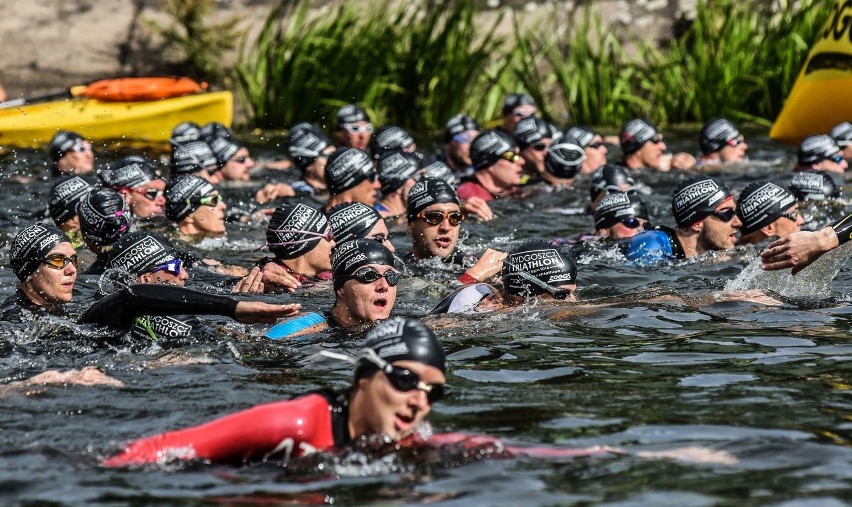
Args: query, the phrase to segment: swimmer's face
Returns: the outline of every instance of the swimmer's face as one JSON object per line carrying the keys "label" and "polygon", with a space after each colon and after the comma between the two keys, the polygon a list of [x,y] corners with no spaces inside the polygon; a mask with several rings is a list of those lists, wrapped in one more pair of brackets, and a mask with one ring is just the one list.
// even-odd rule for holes
{"label": "swimmer's face", "polygon": [[62,173],[79,175],[92,173],[94,169],[94,155],[91,143],[87,141],[81,141],[77,143],[58,160],[56,166]]}
{"label": "swimmer's face", "polygon": [[[342,287],[336,292],[337,298],[335,307],[340,308],[344,314],[344,321],[359,323],[370,323],[388,318],[393,308],[397,292],[397,286],[390,287],[385,278],[381,277],[370,283],[362,283],[353,278],[346,281]],[[369,264],[364,268],[373,268],[380,274],[396,270],[391,266],[376,264]]]}
{"label": "swimmer's face", "polygon": [[339,128],[337,132],[337,139],[340,146],[357,148],[361,150],[366,150],[372,135],[372,123],[365,121],[360,121],[348,124]]}
{"label": "swimmer's face", "polygon": [[653,168],[657,169],[662,168],[661,159],[667,148],[663,138],[662,134],[656,134],[653,139],[644,143],[642,147],[636,154],[637,155],[642,167]]}
{"label": "swimmer's face", "polygon": [[454,136],[447,145],[448,154],[448,158],[455,164],[467,167],[471,166],[472,162],[470,156],[470,143],[479,133],[479,131],[473,130],[468,130]]}
{"label": "swimmer's face", "polygon": [[[576,300],[575,294],[576,284],[567,284],[563,285],[558,285],[553,287],[557,289],[565,289],[571,292],[565,299],[557,300],[554,296],[547,292],[536,295],[535,298],[544,301],[558,301],[575,302]],[[509,295],[507,300],[510,305],[520,305],[524,303],[527,297],[520,295]]]}
{"label": "swimmer's face", "polygon": [[[505,190],[520,184],[523,171],[524,161],[519,155],[517,161],[513,162],[502,158],[495,163],[486,170],[490,173],[494,183],[499,188]],[[515,149],[516,154],[519,151]]]}
{"label": "swimmer's face", "polygon": [[847,162],[848,164],[848,161],[852,160],[852,142],[848,142],[850,143],[845,145],[846,146],[841,146],[841,152],[840,152],[843,157]]}
{"label": "swimmer's face", "polygon": [[[144,219],[164,215],[164,208],[166,200],[163,194],[166,184],[164,180],[160,179],[156,179],[131,189],[122,189],[118,190],[127,203],[131,212],[136,218]],[[145,192],[151,189],[158,191],[157,195],[153,200],[149,199]]]}
{"label": "swimmer's face", "polygon": [[[224,217],[226,208],[226,204],[223,200],[219,200],[215,205],[202,204],[192,213],[183,220],[189,221],[198,232],[214,235],[219,235],[225,233],[225,221]],[[214,197],[219,195],[219,191],[214,191],[204,197]]]}
{"label": "swimmer's face", "polygon": [[381,187],[378,180],[372,180],[369,178],[362,181],[357,185],[347,191],[351,200],[356,202],[360,202],[372,207],[377,202],[377,192]]}
{"label": "swimmer's face", "polygon": [[308,167],[306,170],[316,176],[319,180],[323,180],[328,160],[328,158],[336,149],[332,146],[328,146],[322,153],[322,155],[317,157]]}
{"label": "swimmer's face", "polygon": [[315,272],[329,271],[332,269],[331,256],[332,250],[336,244],[333,240],[329,242],[326,238],[321,238],[317,245],[304,256],[312,268]]}
{"label": "swimmer's face", "polygon": [[412,245],[415,258],[422,259],[433,257],[446,258],[455,250],[460,230],[460,223],[454,226],[450,224],[447,214],[455,212],[460,213],[459,205],[452,203],[432,204],[420,213],[440,212],[445,215],[443,220],[437,225],[432,225],[422,218],[415,218],[408,223],[408,230],[412,240]]}
{"label": "swimmer's face", "polygon": [[207,181],[213,185],[218,185],[222,180],[222,175],[221,170],[218,169],[216,165],[206,167],[202,170],[193,174]]}
{"label": "swimmer's face", "polygon": [[528,104],[516,107],[510,112],[503,116],[503,127],[508,132],[513,132],[515,127],[520,120],[527,117],[531,117],[537,115],[537,107],[533,105]]}
{"label": "swimmer's face", "polygon": [[608,151],[607,147],[603,142],[603,138],[599,135],[595,135],[588,145],[584,149],[586,157],[580,171],[581,174],[589,174],[595,171],[597,168],[606,163],[606,158]]}
{"label": "swimmer's face", "polygon": [[[737,239],[736,235],[737,231],[742,224],[739,218],[735,214],[728,222],[715,215],[710,215],[700,223],[699,227],[701,228],[698,240],[698,248],[699,252],[714,250],[727,250],[733,248]],[[716,213],[725,213],[729,210],[735,210],[736,207],[733,199],[728,199],[715,208]]]}
{"label": "swimmer's face", "polygon": [[[362,404],[357,411],[363,415],[362,427],[358,429],[361,434],[385,434],[396,440],[409,435],[422,422],[432,410],[425,391],[419,389],[403,392],[395,388],[384,373],[380,371],[367,378],[358,379],[358,387],[364,396],[358,398]],[[394,361],[393,365],[406,369],[420,377],[421,381],[427,384],[444,384],[446,380],[445,375],[435,367],[414,361]]]}
{"label": "swimmer's face", "polygon": [[182,264],[178,275],[175,275],[165,270],[161,270],[153,273],[145,273],[139,276],[139,283],[154,284],[161,284],[174,285],[184,287],[188,279],[188,273]]}
{"label": "swimmer's face", "polygon": [[224,180],[241,181],[247,181],[250,179],[249,172],[255,165],[254,161],[249,155],[249,151],[245,148],[241,148],[225,165],[220,172],[221,176]]}
{"label": "swimmer's face", "polygon": [[551,138],[544,138],[521,151],[521,155],[525,162],[525,166],[534,168],[537,172],[542,173],[545,171],[544,162],[547,151],[547,149],[553,142]]}
{"label": "swimmer's face", "polygon": [[644,218],[632,217],[639,222],[639,226],[634,228],[627,227],[623,222],[619,222],[607,229],[605,236],[615,239],[621,239],[630,238],[644,231],[648,220],[642,219]]}
{"label": "swimmer's face", "polygon": [[728,142],[723,148],[718,151],[721,162],[739,162],[747,159],[746,153],[748,146],[745,142],[743,136],[738,136],[737,138]]}
{"label": "swimmer's face", "polygon": [[58,224],[58,228],[64,232],[80,231],[80,226],[79,215],[74,215],[72,218],[61,224]]}
{"label": "swimmer's face", "polygon": [[389,231],[384,221],[385,220],[379,220],[368,233],[366,237],[369,239],[373,239],[385,246],[390,252],[395,252],[395,248],[389,239]]}
{"label": "swimmer's face", "polygon": [[[813,165],[814,169],[826,172],[840,174],[844,173],[849,165],[845,159],[841,158],[838,162],[836,158],[830,158]],[[839,151],[837,155],[843,155]]]}
{"label": "swimmer's face", "polygon": [[785,216],[780,217],[772,224],[773,230],[773,235],[777,235],[779,238],[783,238],[795,232],[799,232],[801,227],[804,223],[804,218],[798,211],[798,204],[796,204],[786,211]]}
{"label": "swimmer's face", "polygon": [[[22,288],[32,301],[41,306],[51,306],[64,304],[70,302],[72,298],[74,285],[77,277],[77,268],[70,262],[62,268],[57,269],[43,262],[35,272],[22,282]],[[64,242],[54,247],[46,256],[59,255],[70,257],[77,253],[70,243]]]}

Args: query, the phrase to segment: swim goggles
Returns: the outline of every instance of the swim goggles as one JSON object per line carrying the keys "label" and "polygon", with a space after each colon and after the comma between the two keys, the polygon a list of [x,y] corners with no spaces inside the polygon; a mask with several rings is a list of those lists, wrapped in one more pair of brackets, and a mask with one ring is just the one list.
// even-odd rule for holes
{"label": "swim goggles", "polygon": [[118,187],[117,190],[125,190],[145,196],[145,198],[151,201],[155,200],[159,197],[163,195],[163,191],[153,188],[143,189],[145,190],[135,188],[127,187]]}
{"label": "swim goggles", "polygon": [[795,222],[799,219],[800,214],[798,210],[794,210],[794,211],[788,213],[784,213],[780,215],[780,216],[788,219],[794,222]]}
{"label": "swim goggles", "polygon": [[710,214],[713,216],[724,222],[729,222],[735,217],[736,213],[735,209],[731,208],[718,211],[714,211]]}
{"label": "swim goggles", "polygon": [[244,164],[249,157],[247,156],[239,156],[241,157],[236,157],[229,160],[240,164]]}
{"label": "swim goggles", "polygon": [[621,224],[630,229],[635,229],[643,226],[644,225],[643,229],[648,230],[652,228],[651,224],[647,220],[644,224],[637,218],[633,217],[629,217],[621,220]]}
{"label": "swim goggles", "polygon": [[530,274],[519,269],[517,265],[506,260],[503,261],[513,270],[510,274],[516,274],[526,281],[530,282],[540,288],[544,290],[556,299],[563,300],[568,298],[571,294],[571,289],[557,288]]}
{"label": "swim goggles", "polygon": [[78,266],[78,258],[77,253],[71,256],[67,256],[58,253],[56,254],[51,254],[42,259],[42,263],[52,269],[61,270],[65,268],[70,262],[76,269]]}
{"label": "swim goggles", "polygon": [[391,288],[395,286],[401,281],[402,274],[394,270],[389,270],[384,273],[380,273],[373,268],[369,267],[361,268],[353,274],[345,277],[345,279],[354,279],[358,282],[364,284],[369,284],[374,282],[383,277]]}
{"label": "swim goggles", "polygon": [[453,135],[452,140],[458,144],[466,144],[472,142],[472,136],[465,132]]}
{"label": "swim goggles", "polygon": [[429,224],[429,225],[436,226],[440,224],[446,219],[452,227],[459,226],[460,223],[465,220],[465,216],[461,212],[457,211],[445,212],[437,210],[433,210],[429,211],[421,211],[415,218],[423,220]]}
{"label": "swim goggles", "polygon": [[842,162],[844,158],[843,155],[839,154],[837,154],[831,157],[829,157],[829,160],[833,161],[834,163],[838,163],[838,164]]}
{"label": "swim goggles", "polygon": [[520,156],[512,150],[510,150],[501,154],[501,158],[508,161],[513,163],[517,163],[520,159]]}
{"label": "swim goggles", "polygon": [[149,272],[152,273],[156,273],[161,271],[165,271],[174,276],[179,276],[181,271],[182,266],[182,262],[180,258],[175,258],[161,265],[156,267]]}
{"label": "swim goggles", "polygon": [[605,143],[601,142],[596,142],[594,143],[590,143],[585,146],[587,148],[591,148],[596,149],[602,147],[600,146],[604,146]]}
{"label": "swim goggles", "polygon": [[[256,251],[265,249],[274,246],[285,246],[306,243],[320,239],[324,239],[330,242],[334,240],[334,232],[329,225],[325,233],[319,233],[311,231],[287,229],[276,229],[268,231],[285,234],[297,234],[307,236],[309,237],[296,240],[273,243],[267,243],[257,249]],[[387,238],[383,237],[381,243]]]}
{"label": "swim goggles", "polygon": [[536,151],[543,151],[547,150],[548,146],[548,145],[542,142],[540,142],[530,146]]}
{"label": "swim goggles", "polygon": [[220,194],[216,194],[214,195],[210,195],[199,197],[188,197],[186,201],[188,205],[205,205],[215,207],[224,200]]}
{"label": "swim goggles", "polygon": [[745,143],[744,138],[740,137],[733,139],[727,141],[727,145],[732,147],[736,147],[740,145]]}
{"label": "swim goggles", "polygon": [[90,152],[94,150],[90,142],[84,141],[78,141],[67,151],[74,151],[75,153],[79,153]]}
{"label": "swim goggles", "polygon": [[365,125],[361,125],[356,123],[348,123],[346,124],[342,124],[342,128],[348,132],[352,134],[367,133],[373,133],[374,129],[373,125],[369,123]]}
{"label": "swim goggles", "polygon": [[663,138],[661,135],[657,134],[647,141],[655,144],[659,144],[663,142]]}

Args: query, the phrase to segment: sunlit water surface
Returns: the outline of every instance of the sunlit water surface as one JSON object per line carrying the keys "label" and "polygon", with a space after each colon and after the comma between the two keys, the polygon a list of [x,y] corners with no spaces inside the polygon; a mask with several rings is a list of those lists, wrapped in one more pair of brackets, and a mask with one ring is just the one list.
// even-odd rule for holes
{"label": "sunlit water surface", "polygon": [[[629,454],[577,459],[495,458],[349,450],[350,454],[283,466],[267,463],[239,468],[198,464],[126,470],[103,469],[97,463],[131,438],[195,424],[259,403],[293,397],[327,385],[345,387],[351,373],[343,366],[317,356],[323,348],[355,348],[357,344],[317,336],[295,343],[268,342],[260,337],[264,329],[207,317],[208,331],[198,343],[169,346],[84,336],[53,319],[26,326],[3,326],[0,335],[0,383],[6,385],[51,368],[66,369],[94,365],[125,383],[125,388],[61,386],[0,389],[0,498],[4,504],[37,505],[201,505],[402,504],[423,502],[438,505],[846,505],[852,495],[852,420],[849,274],[841,254],[801,279],[765,278],[751,267],[759,250],[752,248],[654,268],[629,267],[612,246],[595,246],[578,252],[580,302],[561,310],[539,303],[513,311],[432,320],[449,354],[449,396],[434,408],[430,418],[435,430],[487,433],[512,444],[564,447],[611,446],[624,448]],[[465,222],[463,233],[465,247],[476,252],[487,246],[508,249],[527,237],[566,238],[591,229],[591,216],[571,213],[586,204],[588,181],[579,178],[576,190],[493,204],[497,218],[490,223]],[[12,293],[17,282],[8,266],[8,240],[45,206],[49,182],[38,176],[28,184],[13,181],[13,174],[31,175],[46,163],[41,152],[7,152],[0,160],[3,181],[0,268],[3,298]],[[752,132],[748,139],[755,162],[713,174],[738,193],[748,182],[764,179],[787,182],[793,151],[770,143],[763,132]],[[195,253],[248,267],[258,258],[264,224],[230,225],[227,240],[202,243]],[[407,278],[401,284],[395,314],[421,317],[447,292],[451,273],[438,273],[429,279]],[[647,197],[656,222],[671,224],[669,198],[680,175],[639,173],[637,177],[656,191]],[[662,451],[683,447],[704,447],[733,455],[737,464],[711,464],[639,457],[641,451]],[[786,296],[781,307],[715,297],[725,287],[739,289],[763,286]],[[269,301],[298,301],[307,309],[328,309],[332,303],[329,289],[289,296],[264,296]],[[812,229],[844,214],[844,203],[832,206],[806,206]],[[203,290],[226,292],[232,281],[196,270],[189,286]],[[97,281],[81,278],[73,307],[79,312],[92,299]],[[253,186],[224,189],[229,204],[249,209]],[[254,153],[273,157],[280,136],[255,146]],[[672,148],[693,151],[692,133],[675,136]],[[399,226],[392,241],[403,251],[408,243]],[[100,152],[99,164],[125,153]]]}

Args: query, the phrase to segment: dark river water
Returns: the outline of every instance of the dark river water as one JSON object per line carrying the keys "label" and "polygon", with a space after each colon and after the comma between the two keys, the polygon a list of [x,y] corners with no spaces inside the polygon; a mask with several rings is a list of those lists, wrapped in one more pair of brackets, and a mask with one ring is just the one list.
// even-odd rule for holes
{"label": "dark river water", "polygon": [[[449,354],[449,395],[432,410],[433,430],[493,435],[513,445],[570,448],[603,445],[622,448],[627,454],[576,458],[492,458],[449,453],[437,456],[352,450],[346,455],[282,467],[271,462],[238,468],[197,464],[127,470],[102,469],[97,463],[132,438],[196,424],[259,403],[297,396],[324,386],[345,387],[351,374],[344,366],[318,357],[320,349],[357,347],[318,336],[288,344],[261,339],[263,328],[208,317],[206,339],[169,347],[129,341],[105,343],[50,319],[27,326],[0,326],[0,505],[398,505],[424,503],[439,505],[848,505],[852,495],[852,396],[850,280],[843,252],[793,279],[786,275],[765,276],[751,268],[759,249],[741,247],[733,253],[651,268],[629,267],[614,247],[598,247],[579,250],[578,304],[536,305],[500,312],[431,321]],[[494,203],[495,221],[463,223],[463,244],[473,252],[489,246],[508,250],[522,239],[568,237],[591,230],[592,219],[581,211],[588,198],[588,180],[578,180],[576,190]],[[45,155],[30,150],[0,155],[3,188],[0,194],[0,297],[13,293],[17,281],[8,266],[8,240],[45,205],[49,183],[40,176],[23,184],[11,176],[43,171]],[[752,162],[712,174],[737,193],[750,182],[765,179],[787,183],[794,150],[768,142],[765,132],[749,132]],[[263,242],[264,223],[229,225],[227,240],[201,243],[195,252],[248,267],[261,255],[252,251]],[[420,317],[450,291],[449,272],[408,279],[402,281],[394,314]],[[92,364],[124,383],[124,387],[83,386],[12,387],[8,385],[48,369],[82,368]],[[668,202],[680,175],[641,173],[636,177],[655,191],[646,197],[656,222],[672,225]],[[726,288],[766,287],[785,296],[777,307],[716,294]],[[328,309],[332,303],[329,291],[263,297],[270,301],[298,301],[307,309]],[[846,205],[805,206],[809,229],[822,226],[845,213]],[[725,460],[670,459],[647,454],[697,447]],[[220,292],[231,283],[197,270],[189,286]],[[81,278],[72,307],[78,311],[90,302],[97,282]],[[229,205],[247,207],[255,186],[223,189]],[[694,150],[694,133],[680,133],[669,148]],[[280,136],[254,146],[254,155],[273,156]],[[399,251],[410,244],[401,232],[391,238]],[[99,164],[119,155],[101,150]]]}

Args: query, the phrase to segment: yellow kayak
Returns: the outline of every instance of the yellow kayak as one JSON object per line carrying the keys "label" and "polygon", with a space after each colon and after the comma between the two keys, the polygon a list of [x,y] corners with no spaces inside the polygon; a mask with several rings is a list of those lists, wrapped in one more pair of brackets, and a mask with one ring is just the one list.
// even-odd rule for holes
{"label": "yellow kayak", "polygon": [[38,147],[48,143],[58,130],[73,130],[90,140],[128,140],[152,142],[167,141],[174,126],[183,121],[190,121],[200,124],[216,121],[230,127],[233,119],[233,97],[231,92],[202,93],[158,100],[131,102],[107,102],[86,98],[75,98],[0,109],[0,145],[13,145],[27,147]]}
{"label": "yellow kayak", "polygon": [[808,135],[826,133],[835,125],[843,121],[852,121],[852,36],[849,16],[852,11],[847,0],[837,0],[834,7],[819,38],[812,48],[795,84],[770,132],[770,137],[775,140],[796,144]]}

